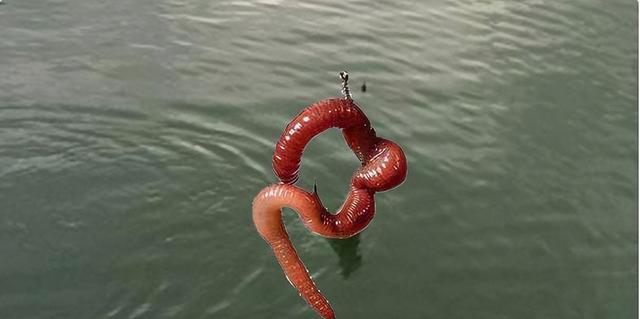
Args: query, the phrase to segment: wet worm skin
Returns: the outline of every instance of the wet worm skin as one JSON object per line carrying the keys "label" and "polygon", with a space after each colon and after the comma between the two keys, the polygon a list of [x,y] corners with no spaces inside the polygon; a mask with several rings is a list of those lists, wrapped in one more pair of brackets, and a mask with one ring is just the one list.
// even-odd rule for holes
{"label": "wet worm skin", "polygon": [[[253,200],[253,220],[258,232],[271,247],[287,278],[311,307],[321,316],[328,319],[335,318],[334,313],[326,298],[318,290],[292,245],[282,221],[281,210],[285,206],[296,211],[306,228],[319,235],[332,238],[347,238],[359,233],[369,224],[375,213],[375,193],[392,189],[404,181],[407,171],[406,157],[399,145],[377,136],[368,119],[362,111],[349,97],[322,100],[306,108],[290,122],[277,142],[273,160],[273,168],[281,183],[267,186]],[[317,135],[330,128],[340,128],[348,146],[355,154],[362,164],[352,176],[350,190],[344,203],[334,215],[324,208],[316,191],[308,192],[292,184],[297,181],[302,155],[307,144]]]}

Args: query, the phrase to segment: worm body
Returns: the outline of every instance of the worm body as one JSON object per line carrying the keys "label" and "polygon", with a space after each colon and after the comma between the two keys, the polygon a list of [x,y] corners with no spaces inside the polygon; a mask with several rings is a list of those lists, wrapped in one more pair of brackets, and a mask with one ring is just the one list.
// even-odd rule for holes
{"label": "worm body", "polygon": [[[347,238],[359,233],[369,224],[375,213],[375,193],[392,189],[404,181],[407,171],[406,158],[400,146],[388,140],[378,137],[364,113],[351,99],[347,89],[346,97],[322,100],[306,108],[290,122],[277,142],[273,160],[273,170],[282,183],[267,186],[254,198],[252,210],[253,220],[258,232],[271,247],[287,278],[311,307],[322,317],[328,319],[335,318],[334,313],[326,298],[318,290],[292,245],[284,226],[281,214],[282,207],[288,207],[296,211],[306,228],[319,235],[332,238]],[[345,201],[336,213],[330,213],[324,208],[316,191],[308,192],[294,185],[297,180],[302,155],[307,144],[316,136],[329,128],[340,128],[348,146],[355,154],[362,164],[352,176],[349,192]]]}

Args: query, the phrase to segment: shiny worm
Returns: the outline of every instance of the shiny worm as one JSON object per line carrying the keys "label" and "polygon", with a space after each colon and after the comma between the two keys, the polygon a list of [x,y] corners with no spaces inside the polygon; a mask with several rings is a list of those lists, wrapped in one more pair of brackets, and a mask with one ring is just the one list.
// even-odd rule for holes
{"label": "shiny worm", "polygon": [[[404,182],[407,172],[407,161],[402,149],[395,143],[377,136],[368,119],[360,108],[352,99],[347,86],[348,76],[346,72],[340,72],[343,83],[343,98],[326,99],[311,105],[298,114],[287,126],[277,143],[273,159],[273,170],[281,182],[266,187],[253,199],[252,214],[254,223],[260,235],[271,247],[289,282],[296,288],[303,299],[322,317],[328,319],[336,318],[334,312],[326,298],[320,293],[294,248],[284,227],[281,208],[288,207],[296,211],[307,229],[321,236],[332,238],[348,238],[362,231],[372,219],[375,213],[375,193],[391,189]],[[310,193],[292,184],[297,181],[302,155],[307,144],[316,136],[329,128],[340,128],[348,146],[362,163],[352,177],[348,195],[340,209],[335,213],[328,212],[321,202],[316,189]]]}

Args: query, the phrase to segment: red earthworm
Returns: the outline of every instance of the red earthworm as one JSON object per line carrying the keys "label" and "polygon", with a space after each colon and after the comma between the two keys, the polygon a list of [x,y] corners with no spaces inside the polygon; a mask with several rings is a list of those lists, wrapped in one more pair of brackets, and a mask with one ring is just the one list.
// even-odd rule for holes
{"label": "red earthworm", "polygon": [[[271,247],[288,280],[298,291],[303,299],[323,318],[335,318],[334,313],[326,298],[318,290],[292,245],[283,223],[281,209],[286,206],[296,211],[306,228],[319,235],[332,238],[345,238],[353,236],[363,230],[373,218],[375,211],[374,193],[391,189],[402,183],[406,177],[407,167],[406,158],[400,146],[388,140],[378,137],[364,113],[351,98],[347,84],[348,76],[345,72],[341,72],[344,98],[333,98],[320,101],[306,108],[289,123],[277,143],[273,159],[273,168],[281,183],[267,186],[254,198],[252,210],[253,220],[258,232]],[[297,181],[301,158],[305,147],[313,137],[332,127],[341,129],[345,140],[362,164],[352,176],[350,190],[344,203],[335,214],[329,213],[322,204],[315,188],[312,194],[292,184]]]}

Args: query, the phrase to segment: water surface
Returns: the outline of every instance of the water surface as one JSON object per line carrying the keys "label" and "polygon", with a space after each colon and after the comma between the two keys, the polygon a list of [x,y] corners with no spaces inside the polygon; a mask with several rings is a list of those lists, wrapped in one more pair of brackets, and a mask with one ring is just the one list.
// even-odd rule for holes
{"label": "water surface", "polygon": [[[637,194],[637,10],[634,1],[290,1],[286,0],[230,1],[143,0],[131,2],[63,0],[45,1],[6,0],[0,14],[0,318],[317,318],[286,281],[267,246],[255,231],[250,218],[250,201],[261,188],[276,181],[269,165],[275,142],[286,122],[311,102],[339,94],[338,70],[350,70],[355,100],[363,107],[379,134],[403,145],[409,162],[409,178],[400,188],[377,195],[377,215],[370,227],[356,239],[334,242],[309,234],[291,214],[286,215],[288,229],[307,266],[341,318],[637,318],[638,199]],[[316,138],[305,153],[300,185],[309,189],[316,178],[323,201],[331,210],[339,207],[346,193],[350,175],[358,164],[336,130]],[[356,89],[366,80],[366,94]]]}

